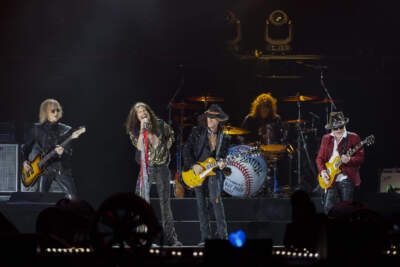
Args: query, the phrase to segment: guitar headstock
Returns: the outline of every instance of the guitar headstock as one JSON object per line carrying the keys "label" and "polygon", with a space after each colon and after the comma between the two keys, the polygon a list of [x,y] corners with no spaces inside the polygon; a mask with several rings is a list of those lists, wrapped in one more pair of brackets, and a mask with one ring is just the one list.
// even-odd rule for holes
{"label": "guitar headstock", "polygon": [[74,131],[71,136],[72,139],[76,139],[77,138],[82,134],[86,132],[86,127],[84,126],[82,126],[77,129],[79,130]]}
{"label": "guitar headstock", "polygon": [[375,139],[374,135],[371,135],[369,136],[364,139],[364,143],[369,146],[370,145],[374,144],[375,143]]}

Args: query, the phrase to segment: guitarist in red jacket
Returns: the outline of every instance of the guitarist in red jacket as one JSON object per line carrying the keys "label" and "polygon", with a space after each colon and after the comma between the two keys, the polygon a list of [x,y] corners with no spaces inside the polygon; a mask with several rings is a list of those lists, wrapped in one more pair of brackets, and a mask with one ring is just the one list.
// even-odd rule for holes
{"label": "guitarist in red jacket", "polygon": [[325,127],[326,129],[331,130],[331,132],[323,136],[319,152],[316,161],[317,166],[322,179],[328,184],[330,179],[326,168],[325,163],[333,161],[336,156],[340,156],[343,164],[340,167],[342,172],[336,176],[335,184],[325,190],[324,210],[327,214],[331,208],[340,202],[348,200],[353,200],[355,187],[360,185],[361,181],[359,173],[359,168],[364,158],[364,150],[362,147],[350,157],[345,152],[350,148],[355,146],[361,141],[359,136],[355,133],[346,130],[346,125],[349,121],[349,118],[345,118],[342,112],[331,112],[328,123]]}

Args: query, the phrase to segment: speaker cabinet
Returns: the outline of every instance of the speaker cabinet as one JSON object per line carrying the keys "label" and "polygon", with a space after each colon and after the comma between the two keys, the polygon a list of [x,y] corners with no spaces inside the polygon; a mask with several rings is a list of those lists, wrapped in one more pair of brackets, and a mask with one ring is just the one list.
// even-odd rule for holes
{"label": "speaker cabinet", "polygon": [[0,193],[10,193],[18,191],[18,144],[0,144]]}
{"label": "speaker cabinet", "polygon": [[380,185],[379,192],[388,192],[388,188],[391,187],[394,189],[393,193],[400,193],[400,168],[389,168],[387,169],[383,169],[383,170],[380,177]]}

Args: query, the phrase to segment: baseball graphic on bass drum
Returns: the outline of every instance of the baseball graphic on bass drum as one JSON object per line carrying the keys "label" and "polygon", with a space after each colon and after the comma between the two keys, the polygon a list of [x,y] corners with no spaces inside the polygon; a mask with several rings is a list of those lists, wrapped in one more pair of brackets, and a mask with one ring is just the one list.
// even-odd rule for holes
{"label": "baseball graphic on bass drum", "polygon": [[[227,168],[230,168],[229,174],[225,176],[225,180],[223,186],[223,190],[230,195],[236,197],[250,197],[257,193],[263,184],[266,178],[267,170],[267,164],[263,157],[259,152],[255,154],[251,154],[241,157],[232,159],[227,162]],[[245,145],[237,145],[229,148],[228,152],[228,156],[233,155],[240,153],[245,152],[251,149],[251,146]]]}

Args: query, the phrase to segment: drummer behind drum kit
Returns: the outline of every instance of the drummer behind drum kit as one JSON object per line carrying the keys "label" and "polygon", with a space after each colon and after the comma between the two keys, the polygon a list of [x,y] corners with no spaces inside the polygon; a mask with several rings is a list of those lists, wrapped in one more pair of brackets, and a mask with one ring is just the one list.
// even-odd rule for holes
{"label": "drummer behind drum kit", "polygon": [[[292,167],[289,163],[289,176],[288,185],[282,189],[278,187],[277,168],[277,162],[287,155],[290,161],[297,152],[297,186],[301,187],[304,181],[302,177],[302,153],[305,153],[309,169],[312,171],[313,179],[316,177],[316,173],[314,159],[310,157],[305,136],[310,134],[315,136],[318,130],[315,126],[314,120],[320,117],[314,113],[308,112],[312,117],[311,128],[306,128],[307,121],[301,118],[301,102],[307,102],[317,104],[325,104],[329,105],[333,102],[327,99],[316,101],[318,98],[314,96],[299,95],[286,97],[280,100],[282,102],[296,102],[298,107],[298,119],[284,121],[285,124],[296,128],[297,134],[297,144],[296,149],[286,140],[281,144],[265,144],[259,143],[251,145],[245,144],[231,146],[228,151],[228,156],[227,167],[225,171],[225,178],[223,186],[223,191],[228,194],[235,197],[252,197],[269,193],[277,193],[282,192],[289,193],[292,186]],[[203,104],[183,102],[172,103],[172,108],[180,110],[180,116],[174,117],[179,126],[178,138],[177,161],[177,169],[178,173],[175,180],[176,185],[180,183],[177,178],[181,173],[181,159],[183,143],[183,128],[199,124],[196,120],[189,116],[184,116],[185,110],[195,111],[207,109],[209,103],[220,102],[224,101],[222,97],[202,96],[197,97],[189,97],[184,100],[203,103]],[[250,134],[249,130],[225,124],[223,134],[240,136]],[[261,153],[245,153],[253,150],[255,145]],[[269,176],[267,171],[272,169],[273,174]],[[193,188],[193,184],[188,185],[184,183],[186,187]],[[271,180],[272,179],[268,186],[266,180]],[[332,100],[335,102],[342,102],[339,100]],[[239,154],[239,158],[234,156]],[[316,180],[311,183],[317,183]]]}

